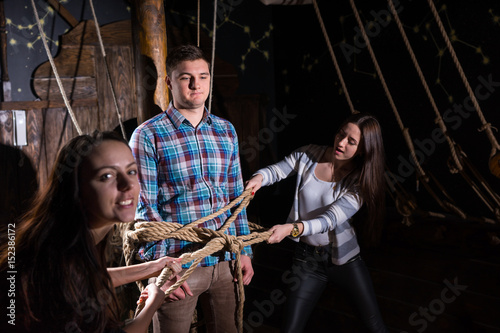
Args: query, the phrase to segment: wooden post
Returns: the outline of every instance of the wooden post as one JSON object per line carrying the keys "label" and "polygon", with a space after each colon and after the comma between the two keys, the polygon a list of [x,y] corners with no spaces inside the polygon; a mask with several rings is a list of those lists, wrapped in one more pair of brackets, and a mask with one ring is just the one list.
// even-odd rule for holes
{"label": "wooden post", "polygon": [[[167,53],[167,39],[164,7],[163,0],[134,0],[134,9],[135,13],[132,13],[133,30],[134,34],[136,80],[138,104],[138,125],[167,108],[169,102],[168,89],[165,82],[166,74],[165,62]],[[152,89],[154,82],[153,76],[156,72],[156,88],[152,97],[151,95]]]}

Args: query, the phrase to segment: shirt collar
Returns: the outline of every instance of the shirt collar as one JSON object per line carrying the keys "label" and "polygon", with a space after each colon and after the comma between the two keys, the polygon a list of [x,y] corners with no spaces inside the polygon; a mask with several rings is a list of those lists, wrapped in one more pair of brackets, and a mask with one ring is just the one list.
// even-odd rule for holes
{"label": "shirt collar", "polygon": [[[173,106],[173,102],[171,101],[168,106],[166,111],[165,111],[167,115],[170,119],[177,130],[180,127],[183,122],[189,123],[189,121]],[[207,112],[206,106],[205,108],[202,120],[201,120],[200,124],[206,123],[211,126],[212,122],[211,114]]]}

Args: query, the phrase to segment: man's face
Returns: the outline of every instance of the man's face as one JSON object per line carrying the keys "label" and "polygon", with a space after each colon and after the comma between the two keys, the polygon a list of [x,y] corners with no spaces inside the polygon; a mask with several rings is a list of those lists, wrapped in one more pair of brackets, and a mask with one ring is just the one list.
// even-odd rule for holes
{"label": "man's face", "polygon": [[208,64],[205,60],[201,59],[191,61],[186,61],[182,62],[172,71],[171,76],[166,78],[167,85],[171,92],[173,97],[174,105],[178,110],[189,110],[204,109],[205,102],[209,94],[210,84],[210,76]]}

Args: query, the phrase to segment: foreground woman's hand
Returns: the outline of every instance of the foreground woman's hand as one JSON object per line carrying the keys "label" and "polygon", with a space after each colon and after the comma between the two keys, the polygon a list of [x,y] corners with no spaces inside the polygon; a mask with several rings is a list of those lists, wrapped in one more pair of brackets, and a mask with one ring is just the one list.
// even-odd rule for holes
{"label": "foreground woman's hand", "polygon": [[140,303],[146,302],[145,306],[151,306],[151,307],[156,309],[162,305],[160,304],[163,304],[165,297],[165,293],[153,283],[147,285],[145,289],[142,291],[138,301],[137,300],[137,304],[142,304]]}
{"label": "foreground woman's hand", "polygon": [[[168,302],[172,302],[184,299],[186,298],[186,295],[193,296],[193,294],[189,286],[185,280],[180,286],[167,296],[165,301]],[[178,275],[175,275],[164,284],[161,288],[162,291],[165,292],[174,284],[182,278]]]}
{"label": "foreground woman's hand", "polygon": [[168,267],[173,271],[172,276],[176,275],[180,272],[182,268],[181,263],[182,258],[175,258],[166,256],[149,262],[153,266],[152,269],[154,272],[152,276],[157,276],[160,274],[164,267]]}
{"label": "foreground woman's hand", "polygon": [[172,269],[174,275],[178,274],[181,269],[181,258],[163,257],[158,259],[130,266],[108,267],[107,269],[112,281],[114,287],[140,280],[158,276],[161,272],[163,268],[167,266]]}
{"label": "foreground woman's hand", "polygon": [[128,333],[142,333],[146,332],[154,314],[157,310],[163,303],[165,299],[165,293],[153,283],[147,286],[141,293],[138,304],[145,303],[143,308],[134,319],[123,327],[123,330]]}

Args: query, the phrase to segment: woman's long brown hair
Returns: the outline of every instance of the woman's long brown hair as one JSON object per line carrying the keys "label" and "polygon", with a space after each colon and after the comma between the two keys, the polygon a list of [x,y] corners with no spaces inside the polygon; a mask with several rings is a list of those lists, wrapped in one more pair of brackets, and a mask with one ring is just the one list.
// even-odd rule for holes
{"label": "woman's long brown hair", "polygon": [[343,128],[347,123],[353,123],[359,127],[361,133],[361,137],[357,154],[354,158],[355,169],[341,181],[341,186],[351,191],[358,193],[366,208],[366,212],[361,211],[358,217],[363,216],[362,225],[360,229],[361,239],[362,243],[368,246],[377,245],[380,239],[385,211],[385,183],[384,179],[385,163],[385,157],[381,127],[377,119],[368,114],[359,113],[349,116],[339,128]]}
{"label": "woman's long brown hair", "polygon": [[[91,153],[93,148],[104,140],[115,140],[128,143],[112,132],[96,133],[92,135],[84,135],[73,138],[59,151],[46,187],[37,196],[32,207],[23,218],[16,233],[16,267],[19,279],[18,297],[22,318],[19,324],[24,324],[27,331],[39,332],[58,331],[100,332],[120,327],[117,303],[111,280],[106,268],[103,241],[96,247],[89,226],[85,211],[82,207],[79,189],[79,170],[83,160]],[[6,268],[7,258],[6,248],[2,248],[0,256],[1,269]]]}

